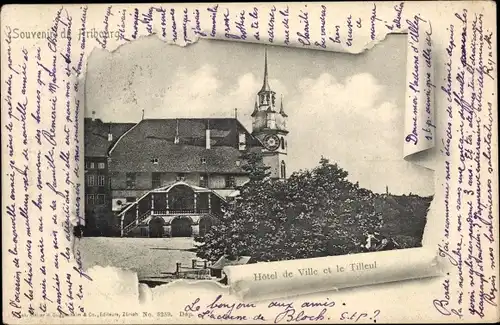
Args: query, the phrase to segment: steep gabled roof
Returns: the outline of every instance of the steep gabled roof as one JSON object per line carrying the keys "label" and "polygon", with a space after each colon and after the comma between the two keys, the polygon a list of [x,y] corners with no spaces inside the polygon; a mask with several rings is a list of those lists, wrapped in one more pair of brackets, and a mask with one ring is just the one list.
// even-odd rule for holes
{"label": "steep gabled roof", "polygon": [[[93,120],[90,118],[84,118],[84,156],[89,157],[106,157],[109,149],[119,138],[119,137],[136,124],[132,123],[104,123],[99,119]],[[108,141],[108,133],[111,133],[112,137],[112,141]]]}
{"label": "steep gabled roof", "polygon": [[[144,119],[124,134],[109,153],[111,160],[110,171],[151,172],[172,172],[233,173],[246,173],[237,162],[241,160],[241,152],[238,148],[239,134],[243,132],[246,136],[247,147],[260,147],[261,143],[246,130],[236,118],[201,119],[193,118],[189,119]],[[210,148],[206,149],[206,134],[207,126],[210,130]],[[175,143],[176,135],[180,141]]]}

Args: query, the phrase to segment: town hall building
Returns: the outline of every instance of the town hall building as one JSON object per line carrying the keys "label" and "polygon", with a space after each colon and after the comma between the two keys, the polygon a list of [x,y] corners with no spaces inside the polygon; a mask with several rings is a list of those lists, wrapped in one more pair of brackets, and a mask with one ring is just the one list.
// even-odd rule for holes
{"label": "town hall building", "polygon": [[219,218],[227,199],[238,195],[237,188],[249,180],[241,156],[248,151],[257,151],[262,153],[264,165],[268,166],[271,179],[285,179],[287,175],[287,119],[282,100],[278,103],[276,94],[269,85],[267,50],[265,56],[263,86],[257,94],[252,116],[252,132],[249,132],[236,118],[204,118],[144,119],[135,124],[125,123],[104,123],[98,119],[85,118],[85,182],[87,227],[91,235],[156,237],[195,236],[202,235]]}

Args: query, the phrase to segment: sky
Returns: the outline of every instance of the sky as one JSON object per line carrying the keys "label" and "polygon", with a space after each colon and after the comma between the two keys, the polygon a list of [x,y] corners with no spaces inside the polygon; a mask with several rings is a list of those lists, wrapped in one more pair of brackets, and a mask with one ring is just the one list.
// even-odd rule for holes
{"label": "sky", "polygon": [[[316,167],[322,155],[349,172],[349,179],[375,192],[382,193],[388,188],[390,193],[430,195],[434,193],[433,172],[403,160],[403,122],[405,98],[406,35],[391,35],[370,50],[358,55],[303,49],[293,49],[276,46],[267,46],[268,56],[269,83],[279,99],[283,96],[284,109],[288,116],[288,164],[290,172]],[[184,48],[164,43],[155,36],[143,38],[122,46],[112,53],[102,50],[94,50],[89,59],[85,84],[86,117],[94,116],[106,122],[139,122],[144,112],[145,118],[209,117],[234,117],[236,107],[238,119],[251,131],[251,116],[256,96],[262,85],[264,66],[265,45],[223,41],[203,40]]]}

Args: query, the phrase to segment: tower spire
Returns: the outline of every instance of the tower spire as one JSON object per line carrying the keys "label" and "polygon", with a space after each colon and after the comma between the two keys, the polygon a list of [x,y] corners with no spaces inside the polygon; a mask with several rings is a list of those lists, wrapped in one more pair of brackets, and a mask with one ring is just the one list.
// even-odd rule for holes
{"label": "tower spire", "polygon": [[265,49],[265,61],[264,74],[263,85],[260,92],[262,92],[271,91],[268,80],[268,72],[267,47]]}

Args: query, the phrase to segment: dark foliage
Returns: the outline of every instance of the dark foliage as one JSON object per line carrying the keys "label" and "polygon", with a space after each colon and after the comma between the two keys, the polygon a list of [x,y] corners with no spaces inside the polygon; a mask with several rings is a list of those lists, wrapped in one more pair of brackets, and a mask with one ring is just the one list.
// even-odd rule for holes
{"label": "dark foliage", "polygon": [[336,164],[331,164],[327,159],[322,158],[318,167],[293,173],[286,181],[270,181],[266,167],[262,166],[260,154],[255,153],[247,153],[244,158],[247,163],[246,168],[250,176],[250,181],[240,188],[240,196],[228,206],[219,223],[208,231],[205,236],[196,239],[200,244],[196,256],[214,261],[224,255],[232,257],[248,255],[255,261],[270,261],[338,255],[362,252],[367,233],[378,232],[390,237],[398,237],[402,247],[411,247],[420,245],[426,212],[431,199],[414,196],[397,196],[376,194],[347,180],[348,173]]}

